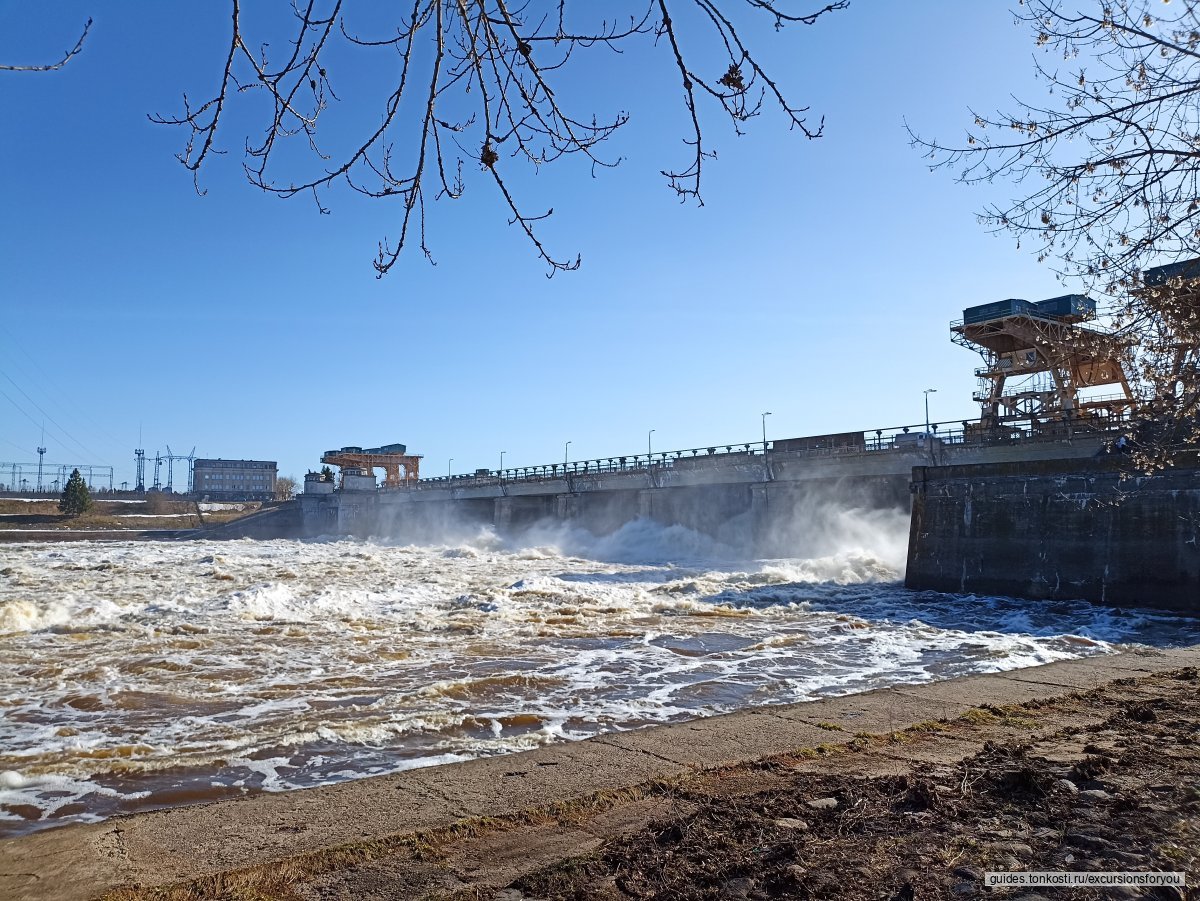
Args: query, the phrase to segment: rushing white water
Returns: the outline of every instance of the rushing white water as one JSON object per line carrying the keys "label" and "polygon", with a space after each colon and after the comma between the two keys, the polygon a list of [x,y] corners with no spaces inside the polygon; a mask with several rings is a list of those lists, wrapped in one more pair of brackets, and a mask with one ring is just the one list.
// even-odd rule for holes
{"label": "rushing white water", "polygon": [[486,530],[463,542],[434,548],[366,542],[79,543],[0,546],[0,835],[71,820],[96,820],[117,812],[338,781],[750,706],[1019,667],[1112,650],[1127,642],[1176,643],[1200,640],[1192,624],[1168,616],[1066,603],[1050,604],[908,592],[897,584],[900,548],[891,529],[865,520],[836,553],[811,558],[739,562],[721,544],[685,529],[637,521],[602,539],[575,532],[533,533],[533,543],[508,545]]}

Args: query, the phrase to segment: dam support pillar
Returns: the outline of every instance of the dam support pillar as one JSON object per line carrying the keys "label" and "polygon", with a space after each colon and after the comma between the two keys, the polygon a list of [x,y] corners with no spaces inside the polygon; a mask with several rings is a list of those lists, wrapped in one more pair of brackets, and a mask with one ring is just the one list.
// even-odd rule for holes
{"label": "dam support pillar", "polygon": [[640,518],[655,520],[655,497],[660,494],[660,489],[645,489],[637,491],[637,516]]}
{"label": "dam support pillar", "polygon": [[558,520],[564,522],[568,522],[579,518],[579,496],[576,494],[567,494],[560,494],[555,497],[555,515]]}
{"label": "dam support pillar", "polygon": [[313,537],[338,534],[338,510],[336,497],[332,495],[319,495],[306,493],[299,496],[301,524],[301,533],[303,537]]}
{"label": "dam support pillar", "polygon": [[539,520],[554,516],[557,511],[556,497],[551,495],[536,496],[509,496],[494,498],[493,524],[497,529],[502,530],[531,525]]}
{"label": "dam support pillar", "polygon": [[516,499],[509,497],[502,497],[494,499],[493,505],[493,525],[499,530],[505,530],[511,527],[513,518],[513,501]]}
{"label": "dam support pillar", "polygon": [[764,483],[750,485],[750,534],[754,549],[761,552],[765,552],[770,548],[771,540],[769,517],[770,513],[769,498],[769,483]]}

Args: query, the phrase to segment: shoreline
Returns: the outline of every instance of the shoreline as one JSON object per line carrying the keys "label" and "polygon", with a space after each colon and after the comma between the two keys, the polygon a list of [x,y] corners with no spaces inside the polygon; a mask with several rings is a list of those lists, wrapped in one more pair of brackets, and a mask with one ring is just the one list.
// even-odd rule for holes
{"label": "shoreline", "polygon": [[23,544],[86,541],[118,542],[131,541],[172,540],[198,536],[204,530],[156,529],[122,529],[67,530],[40,529],[38,530],[0,529],[0,543]]}
{"label": "shoreline", "polygon": [[360,849],[347,859],[387,853],[429,834],[464,829],[466,824],[529,816],[533,812],[592,804],[729,767],[749,767],[779,757],[848,744],[865,737],[891,735],[930,723],[956,721],[975,710],[1053,701],[1102,685],[1200,665],[1200,647],[1137,650],[1032,667],[786,705],[753,708],[688,722],[613,733],[525,752],[426,768],[314,788],[148,812],[36,832],[0,843],[0,897],[90,899],[130,886],[162,887],[329,854],[336,849]]}

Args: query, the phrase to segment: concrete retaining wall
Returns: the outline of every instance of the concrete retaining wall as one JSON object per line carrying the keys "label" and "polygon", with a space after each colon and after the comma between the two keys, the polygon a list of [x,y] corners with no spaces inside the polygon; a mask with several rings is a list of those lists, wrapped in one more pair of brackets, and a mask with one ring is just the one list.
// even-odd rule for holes
{"label": "concrete retaining wall", "polygon": [[302,520],[300,505],[296,499],[273,506],[268,507],[249,515],[217,526],[195,530],[189,533],[184,537],[211,539],[238,539],[247,538],[259,540],[294,538],[301,532]]}
{"label": "concrete retaining wall", "polygon": [[1194,464],[1148,477],[1134,473],[1126,457],[914,469],[912,511],[906,584],[908,588],[1051,599],[1081,598],[1101,603],[1148,607],[1200,614],[1200,470]]}

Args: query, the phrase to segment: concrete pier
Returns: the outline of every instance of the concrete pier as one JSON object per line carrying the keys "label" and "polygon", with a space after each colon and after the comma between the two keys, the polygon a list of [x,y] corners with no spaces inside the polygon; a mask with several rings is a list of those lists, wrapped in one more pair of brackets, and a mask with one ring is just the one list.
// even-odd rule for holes
{"label": "concrete pier", "polygon": [[914,469],[907,588],[1051,599],[1084,599],[1107,604],[1147,607],[1200,614],[1200,467],[1195,460],[1151,476],[1136,472],[1127,457]]}

